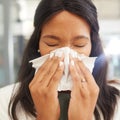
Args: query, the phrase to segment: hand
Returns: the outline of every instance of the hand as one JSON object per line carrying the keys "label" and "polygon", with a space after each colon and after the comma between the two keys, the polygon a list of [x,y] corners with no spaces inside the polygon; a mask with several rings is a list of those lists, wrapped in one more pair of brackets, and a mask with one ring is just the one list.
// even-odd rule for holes
{"label": "hand", "polygon": [[34,104],[36,109],[37,115],[37,120],[58,120],[60,115],[60,108],[58,98],[58,91],[57,93],[58,84],[62,76],[64,68],[63,63],[64,62],[61,62],[63,58],[55,57],[51,58],[49,58],[40,68],[34,77],[32,81],[29,85],[29,87]]}
{"label": "hand", "polygon": [[70,72],[73,82],[73,87],[71,93],[71,97],[68,112],[68,116],[69,120],[92,120],[93,115],[94,111],[98,96],[99,92],[99,88],[94,79],[92,75],[88,69],[86,68],[82,62],[76,59],[72,59],[71,61],[70,68]]}

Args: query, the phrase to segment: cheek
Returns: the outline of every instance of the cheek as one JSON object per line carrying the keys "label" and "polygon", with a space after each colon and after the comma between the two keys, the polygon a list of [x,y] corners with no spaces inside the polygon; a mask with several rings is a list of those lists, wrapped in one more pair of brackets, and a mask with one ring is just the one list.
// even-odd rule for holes
{"label": "cheek", "polygon": [[90,56],[92,45],[91,47],[91,43],[89,44],[85,47],[85,54],[86,56]]}
{"label": "cheek", "polygon": [[86,47],[86,55],[89,56],[90,56],[92,46],[91,43]]}
{"label": "cheek", "polygon": [[83,47],[78,48],[80,47],[73,49],[76,51],[81,54],[83,54],[87,56],[90,56],[91,50],[91,44],[90,44],[86,46],[82,48]]}
{"label": "cheek", "polygon": [[86,47],[86,51],[85,54],[86,56],[90,56],[91,50],[91,46],[87,46],[89,47]]}
{"label": "cheek", "polygon": [[39,48],[41,55],[42,56],[49,53],[49,49],[47,49],[45,44],[43,42],[39,42]]}

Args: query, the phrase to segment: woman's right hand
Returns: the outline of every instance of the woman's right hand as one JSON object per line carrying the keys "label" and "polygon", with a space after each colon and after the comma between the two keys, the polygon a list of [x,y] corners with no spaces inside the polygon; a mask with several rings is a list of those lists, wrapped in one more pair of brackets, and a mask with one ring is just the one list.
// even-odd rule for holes
{"label": "woman's right hand", "polygon": [[58,120],[60,116],[60,109],[58,97],[58,93],[57,90],[59,82],[63,74],[64,67],[63,62],[63,58],[60,58],[56,56],[53,57],[48,59],[39,69],[33,79],[29,85],[30,92],[34,103],[37,114],[37,120]]}

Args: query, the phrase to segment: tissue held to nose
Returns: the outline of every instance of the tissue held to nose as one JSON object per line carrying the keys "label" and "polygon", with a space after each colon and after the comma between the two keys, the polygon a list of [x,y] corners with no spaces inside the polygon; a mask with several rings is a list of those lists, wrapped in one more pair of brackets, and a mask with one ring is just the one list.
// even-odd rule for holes
{"label": "tissue held to nose", "polygon": [[58,86],[58,91],[62,91],[71,90],[72,88],[72,82],[71,75],[69,73],[70,55],[71,56],[74,58],[78,58],[77,59],[82,61],[84,64],[90,71],[92,73],[94,66],[94,62],[95,64],[96,57],[88,57],[82,54],[77,53],[77,52],[72,49],[68,47],[62,47],[64,48],[59,48],[55,50],[50,52],[51,53],[43,56],[30,61],[30,62],[34,63],[32,65],[32,67],[36,69],[35,73],[37,72],[39,68],[49,57],[52,58],[54,56],[62,57],[64,54],[64,60],[63,62],[60,62],[60,65],[63,64],[64,61],[64,74],[63,75]]}

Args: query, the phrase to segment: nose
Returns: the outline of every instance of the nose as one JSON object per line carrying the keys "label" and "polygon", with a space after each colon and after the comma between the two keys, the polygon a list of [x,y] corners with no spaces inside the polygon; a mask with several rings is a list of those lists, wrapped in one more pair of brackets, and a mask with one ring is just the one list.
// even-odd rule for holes
{"label": "nose", "polygon": [[69,43],[65,43],[60,46],[62,47],[67,47],[72,48],[72,45]]}

